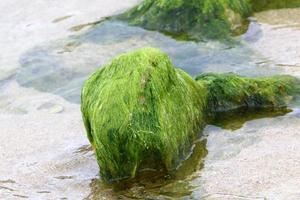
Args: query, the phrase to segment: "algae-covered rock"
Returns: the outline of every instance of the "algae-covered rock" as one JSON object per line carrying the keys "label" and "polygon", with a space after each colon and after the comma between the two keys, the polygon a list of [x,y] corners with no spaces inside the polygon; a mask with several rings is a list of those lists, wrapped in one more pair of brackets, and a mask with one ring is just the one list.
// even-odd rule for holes
{"label": "algae-covered rock", "polygon": [[145,168],[172,170],[177,167],[189,152],[193,142],[200,133],[206,122],[216,112],[244,107],[278,107],[285,106],[291,100],[294,93],[299,93],[300,81],[290,76],[277,76],[266,78],[247,78],[232,74],[206,74],[198,76],[195,80],[181,70],[174,68],[168,56],[159,50],[151,48],[145,48],[116,57],[111,63],[98,70],[86,81],[82,90],[81,101],[81,108],[88,137],[95,150],[102,177],[107,181],[115,181],[121,179],[135,177],[138,171]]}
{"label": "algae-covered rock", "polygon": [[97,71],[85,82],[82,92],[82,113],[89,140],[95,149],[101,175],[106,180],[115,180],[135,176],[138,170],[144,168],[158,168],[162,167],[170,170],[176,167],[189,150],[192,142],[200,131],[204,124],[204,110],[206,106],[206,90],[198,84],[183,71],[175,69],[167,55],[156,49],[146,48],[119,56],[110,63]]}
{"label": "algae-covered rock", "polygon": [[212,113],[217,112],[222,112],[243,107],[256,108],[264,108],[268,107],[275,108],[284,107],[293,99],[294,95],[300,93],[300,81],[294,77],[286,75],[277,75],[269,77],[253,78],[242,77],[233,73],[219,74],[212,74],[203,74],[196,77],[197,82],[208,90],[208,96],[207,103],[209,108]]}
{"label": "algae-covered rock", "polygon": [[183,0],[144,0],[141,4],[137,6],[125,13],[119,16],[120,19],[127,20],[132,25],[138,25],[150,30],[156,30],[173,36],[182,39],[202,40],[204,38],[222,39],[228,37],[230,33],[244,32],[246,19],[251,13],[251,8],[249,0],[195,0],[191,1]]}
{"label": "algae-covered rock", "polygon": [[290,8],[300,7],[300,0],[251,0],[252,6],[253,11],[257,12],[265,10],[273,9]]}
{"label": "algae-covered rock", "polygon": [[247,19],[254,12],[272,9],[289,8],[300,7],[300,0],[144,0],[139,5],[120,15],[116,18],[123,20],[128,21],[130,25],[140,26],[146,29],[159,31],[180,40],[193,40],[198,41],[208,39],[217,39],[227,41],[230,35],[239,35],[246,32],[249,23]]}

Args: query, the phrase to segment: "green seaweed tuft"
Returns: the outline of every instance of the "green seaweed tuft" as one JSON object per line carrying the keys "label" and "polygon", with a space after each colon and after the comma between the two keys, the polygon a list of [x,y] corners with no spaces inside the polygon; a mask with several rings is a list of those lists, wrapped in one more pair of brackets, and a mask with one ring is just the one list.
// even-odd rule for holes
{"label": "green seaweed tuft", "polygon": [[175,168],[190,149],[191,144],[204,125],[204,110],[206,101],[206,90],[199,85],[183,71],[174,69],[169,57],[158,49],[144,48],[115,58],[112,62],[95,72],[85,83],[82,92],[82,113],[89,139],[95,150],[102,177],[106,180],[116,180],[135,176],[138,170],[144,167],[150,168],[164,167],[168,170]]}
{"label": "green seaweed tuft", "polygon": [[190,1],[182,0],[144,0],[141,4],[126,12],[118,16],[119,19],[126,20],[132,25],[137,25],[150,30],[156,30],[178,38],[186,38],[186,39],[199,41],[207,38],[210,39],[228,39],[230,34],[233,33],[241,32],[241,29],[245,29],[244,23],[248,21],[244,20],[251,14],[251,8],[249,0],[194,0]]}
{"label": "green seaweed tuft", "polygon": [[122,14],[119,15],[115,18],[127,21],[130,25],[139,26],[149,30],[155,30],[180,40],[185,40],[202,41],[208,39],[217,39],[224,42],[233,41],[230,36],[240,35],[247,31],[249,22],[247,18],[255,12],[272,9],[289,8],[300,7],[300,0],[144,0],[139,5]]}
{"label": "green seaweed tuft", "polygon": [[293,8],[300,7],[300,0],[251,0],[253,6],[252,7],[253,11],[257,12],[267,10],[274,9],[289,8]]}
{"label": "green seaweed tuft", "polygon": [[300,83],[297,78],[287,75],[278,75],[270,77],[252,78],[242,77],[233,73],[221,74],[212,74],[203,74],[196,77],[196,80],[206,88],[208,89],[208,105],[212,113],[244,108],[278,108],[286,106],[293,99],[293,95],[300,92],[298,87]]}
{"label": "green seaweed tuft", "polygon": [[205,74],[198,76],[195,80],[181,70],[175,69],[167,55],[158,49],[150,48],[143,48],[117,57],[112,62],[96,71],[85,83],[81,95],[81,111],[89,140],[94,148],[102,177],[105,181],[116,181],[122,179],[135,177],[140,170],[146,168],[171,170],[175,169],[188,154],[193,143],[207,122],[215,113],[245,107],[284,107],[293,99],[293,95],[300,92],[300,84],[299,80],[290,76],[279,76],[259,78],[247,78],[232,74]]}

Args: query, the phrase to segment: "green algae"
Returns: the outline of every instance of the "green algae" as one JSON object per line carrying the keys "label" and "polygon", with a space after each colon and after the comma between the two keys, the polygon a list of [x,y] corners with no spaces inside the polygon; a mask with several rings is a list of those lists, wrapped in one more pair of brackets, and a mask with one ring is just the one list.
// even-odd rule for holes
{"label": "green algae", "polygon": [[292,100],[295,93],[300,93],[300,83],[297,79],[290,76],[280,76],[257,78],[247,78],[232,74],[205,74],[198,76],[195,80],[181,70],[175,68],[166,54],[157,49],[145,48],[116,57],[112,62],[96,71],[84,84],[81,97],[81,109],[88,137],[95,150],[102,178],[107,181],[116,181],[126,178],[134,178],[139,171],[146,169],[169,171],[176,169],[189,153],[193,143],[205,125],[216,113],[246,107],[250,108],[265,107],[284,107]]}
{"label": "green algae", "polygon": [[299,91],[299,80],[289,75],[278,75],[270,77],[252,78],[242,77],[232,73],[225,74],[203,74],[196,77],[196,80],[206,88],[208,89],[208,105],[212,113],[226,111],[236,109],[243,107],[252,108],[267,107],[271,108],[278,107],[284,107],[293,99],[292,95]]}
{"label": "green algae", "polygon": [[190,149],[191,144],[204,125],[204,113],[206,94],[205,90],[183,71],[175,69],[167,55],[156,49],[145,48],[131,53],[120,56],[93,74],[90,79],[86,81],[82,93],[82,113],[89,140],[96,150],[96,155],[102,177],[107,180],[114,180],[129,177],[135,177],[138,169],[152,167],[162,166],[169,170],[175,168],[179,163],[179,158],[183,158]]}
{"label": "green algae", "polygon": [[179,0],[161,0],[157,1],[151,0],[144,0],[141,4],[122,14],[117,18],[128,21],[132,25],[137,25],[149,30],[156,30],[165,33],[169,35],[173,35],[177,38],[181,38],[199,41],[207,38],[212,39],[226,39],[232,33],[236,33],[241,32],[241,29],[245,29],[244,23],[246,22],[246,18],[251,14],[251,7],[248,0],[195,0],[191,1]]}
{"label": "green algae", "polygon": [[281,108],[251,108],[243,107],[245,108],[241,108],[233,110],[222,112],[220,112],[212,118],[210,124],[229,130],[234,131],[239,129],[242,128],[245,123],[249,121],[258,119],[267,118],[272,118],[282,116],[287,114],[291,112],[292,110],[288,108],[285,107]]}
{"label": "green algae", "polygon": [[254,12],[256,12],[273,9],[291,8],[293,8],[300,7],[300,0],[251,0],[253,5],[252,8]]}
{"label": "green algae", "polygon": [[184,40],[201,41],[209,39],[217,39],[224,42],[232,41],[231,36],[241,35],[247,31],[249,23],[247,18],[251,16],[253,12],[257,12],[271,9],[290,8],[300,7],[300,0],[194,0],[190,1],[182,0],[144,0],[139,5],[122,14],[117,16],[117,19],[125,20],[131,25],[140,26],[146,29],[158,31],[179,40]]}

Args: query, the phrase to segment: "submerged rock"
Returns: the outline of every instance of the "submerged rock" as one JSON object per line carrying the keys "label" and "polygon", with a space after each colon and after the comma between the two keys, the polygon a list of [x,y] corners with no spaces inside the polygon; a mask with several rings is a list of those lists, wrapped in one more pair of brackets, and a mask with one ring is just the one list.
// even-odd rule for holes
{"label": "submerged rock", "polygon": [[81,108],[88,137],[95,150],[102,177],[107,181],[114,181],[126,178],[132,178],[136,176],[138,171],[146,168],[171,170],[176,168],[188,154],[193,142],[206,124],[207,116],[217,112],[242,107],[271,107],[284,106],[292,99],[291,95],[300,89],[295,87],[296,79],[289,76],[279,76],[267,78],[259,78],[251,79],[232,74],[212,74],[200,75],[194,80],[184,72],[174,68],[168,56],[159,50],[151,48],[145,48],[116,57],[111,63],[98,70],[86,81],[82,90],[81,101]]}
{"label": "submerged rock", "polygon": [[125,13],[119,16],[119,18],[127,21],[132,25],[137,25],[150,30],[156,30],[173,36],[179,39],[188,39],[200,41],[204,38],[221,39],[227,38],[232,33],[239,33],[244,31],[246,19],[251,13],[251,7],[248,0],[197,0],[193,1],[179,0],[144,0],[141,4],[137,6]]}
{"label": "submerged rock", "polygon": [[217,39],[227,41],[230,35],[240,35],[247,31],[249,22],[247,18],[254,12],[272,9],[289,8],[300,7],[300,0],[217,0],[195,0],[191,1],[185,0],[143,0],[141,4],[120,15],[117,16],[118,19],[128,21],[130,25],[140,26],[146,29],[159,31],[180,40],[193,40],[198,41],[208,39]]}

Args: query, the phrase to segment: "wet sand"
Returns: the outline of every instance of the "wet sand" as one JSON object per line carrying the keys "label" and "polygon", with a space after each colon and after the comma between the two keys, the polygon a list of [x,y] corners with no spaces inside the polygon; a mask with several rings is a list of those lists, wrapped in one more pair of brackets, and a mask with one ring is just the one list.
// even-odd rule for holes
{"label": "wet sand", "polygon": [[[291,199],[295,200],[300,198],[299,188],[300,186],[300,157],[299,153],[300,147],[300,116],[295,114],[290,115],[273,119],[253,121],[246,124],[243,128],[233,132],[228,132],[220,129],[212,131],[208,131],[209,137],[208,141],[212,143],[217,143],[224,134],[231,134],[235,135],[246,134],[249,138],[243,138],[244,141],[254,136],[257,137],[257,141],[247,147],[246,141],[245,146],[241,146],[240,151],[234,155],[235,147],[230,147],[226,149],[221,148],[224,146],[230,146],[226,142],[231,142],[227,140],[220,142],[217,146],[216,144],[210,145],[216,148],[224,149],[223,158],[215,160],[214,154],[208,155],[204,170],[199,173],[203,180],[202,180],[208,194],[207,199],[277,199]],[[208,152],[214,152],[214,150],[210,149],[208,143]],[[239,146],[233,142],[231,145]]]}
{"label": "wet sand", "polygon": [[284,9],[272,11],[266,11],[259,13],[255,14],[254,19],[250,26],[251,31],[250,31],[243,36],[244,39],[249,42],[250,47],[257,52],[261,54],[265,57],[266,61],[271,61],[277,66],[284,69],[285,73],[300,76],[300,36],[299,38],[300,30],[300,9],[295,8],[293,9]]}

